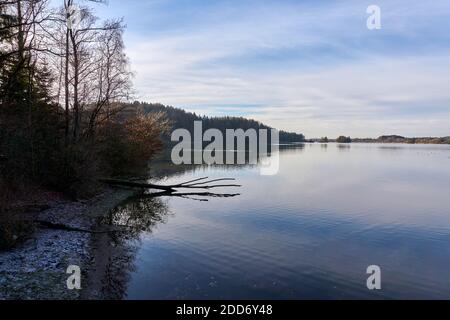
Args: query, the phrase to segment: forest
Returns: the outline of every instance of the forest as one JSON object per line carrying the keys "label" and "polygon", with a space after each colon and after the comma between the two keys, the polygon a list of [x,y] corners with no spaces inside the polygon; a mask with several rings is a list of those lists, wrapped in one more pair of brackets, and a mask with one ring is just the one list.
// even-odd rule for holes
{"label": "forest", "polygon": [[[132,73],[124,49],[123,34],[125,27],[121,19],[101,21],[89,6],[77,6],[77,11],[73,9],[73,0],[61,1],[61,7],[54,7],[49,0],[1,0],[0,6],[0,204],[2,211],[25,198],[29,199],[42,190],[56,190],[76,198],[90,196],[99,190],[98,178],[125,174],[140,167],[145,167],[149,158],[163,146],[159,136],[170,127],[163,113],[139,114],[125,118],[119,116],[123,108],[122,102],[128,101],[132,95]],[[72,20],[75,13],[78,18],[76,25]]]}
{"label": "forest", "polygon": [[[182,128],[186,129],[193,134],[194,121],[202,121],[204,131],[213,128],[218,129],[224,134],[226,129],[242,129],[244,130],[253,129],[257,130],[262,129],[271,129],[271,127],[258,121],[241,117],[229,117],[231,116],[215,117],[201,116],[191,112],[188,112],[182,109],[164,105],[157,103],[148,103],[135,101],[133,104],[128,104],[125,110],[130,110],[131,115],[138,110],[144,114],[156,114],[161,113],[165,114],[167,118],[170,122],[173,129],[177,129]],[[290,143],[305,142],[305,137],[303,134],[288,132],[281,130],[279,133],[280,143]],[[166,133],[163,137],[164,141],[170,141],[170,135]]]}

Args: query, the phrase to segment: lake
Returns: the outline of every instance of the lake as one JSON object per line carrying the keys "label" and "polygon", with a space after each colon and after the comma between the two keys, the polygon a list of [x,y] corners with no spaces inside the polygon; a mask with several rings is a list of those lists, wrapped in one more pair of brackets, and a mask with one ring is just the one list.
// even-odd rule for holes
{"label": "lake", "polygon": [[[239,194],[234,196],[205,198],[200,196],[164,197],[132,200],[118,208],[110,221],[126,223],[133,226],[134,233],[127,239],[129,262],[124,279],[123,298],[134,299],[396,299],[404,298],[450,299],[450,146],[438,145],[351,144],[305,144],[280,148],[280,172],[273,176],[261,176],[258,166],[189,166],[177,167],[169,165],[154,167],[154,174],[166,176],[159,183],[180,182],[206,176],[211,178],[234,177],[242,187],[213,190],[220,193]],[[367,269],[371,264],[381,267],[381,290],[369,290],[366,285]]]}

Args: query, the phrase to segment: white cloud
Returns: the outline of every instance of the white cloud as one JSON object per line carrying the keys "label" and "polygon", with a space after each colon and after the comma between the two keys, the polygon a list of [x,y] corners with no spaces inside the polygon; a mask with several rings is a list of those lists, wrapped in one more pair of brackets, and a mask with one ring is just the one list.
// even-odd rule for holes
{"label": "white cloud", "polygon": [[[303,132],[310,136],[345,134],[355,136],[374,136],[386,133],[395,133],[407,135],[449,135],[448,124],[450,117],[450,95],[446,86],[450,81],[450,60],[446,46],[438,55],[433,49],[419,52],[389,52],[391,39],[379,46],[380,52],[376,51],[376,37],[365,29],[365,7],[358,8],[353,1],[343,5],[309,7],[286,4],[259,6],[252,10],[217,12],[205,12],[209,24],[196,20],[190,29],[177,29],[151,36],[144,33],[128,35],[128,52],[137,75],[135,81],[141,99],[183,107],[205,114],[221,114],[226,110],[252,117],[279,128]],[[434,5],[416,4],[404,7],[407,2],[392,3],[381,1],[384,14],[383,26],[390,35],[402,36],[413,43],[430,24],[433,17],[442,17],[442,10],[450,7],[448,3],[436,1]],[[407,19],[418,18],[416,27]],[[260,105],[258,109],[246,105]],[[365,41],[372,47],[365,48]]]}

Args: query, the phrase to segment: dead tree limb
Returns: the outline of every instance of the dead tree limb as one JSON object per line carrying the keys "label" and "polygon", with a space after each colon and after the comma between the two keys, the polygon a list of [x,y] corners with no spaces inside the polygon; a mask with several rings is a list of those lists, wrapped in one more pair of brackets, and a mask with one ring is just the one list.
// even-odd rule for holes
{"label": "dead tree limb", "polygon": [[106,184],[114,186],[135,187],[135,188],[148,189],[152,189],[170,191],[175,191],[172,187],[168,186],[157,185],[148,183],[142,183],[129,181],[125,180],[111,179],[100,179],[99,181]]}
{"label": "dead tree limb", "polygon": [[209,178],[207,177],[197,179],[177,184],[167,185],[160,185],[148,183],[143,183],[126,180],[112,179],[100,179],[100,182],[113,186],[132,187],[144,189],[151,189],[162,190],[170,192],[174,192],[178,189],[209,189],[227,187],[241,187],[241,185],[233,184],[220,184],[208,185],[211,183],[222,181],[235,181],[235,178],[221,178],[223,179],[206,180]]}
{"label": "dead tree limb", "polygon": [[208,198],[229,198],[233,197],[240,196],[240,194],[223,194],[207,192],[173,192],[163,191],[161,192],[155,192],[147,194],[143,194],[138,196],[140,198],[153,198],[166,196],[175,197],[205,202],[209,201]]}

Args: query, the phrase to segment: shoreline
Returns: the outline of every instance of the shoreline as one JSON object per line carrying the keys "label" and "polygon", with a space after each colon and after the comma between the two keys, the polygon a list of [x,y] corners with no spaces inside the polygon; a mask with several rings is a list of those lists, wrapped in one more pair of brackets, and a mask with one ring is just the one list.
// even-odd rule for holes
{"label": "shoreline", "polygon": [[[392,145],[396,144],[403,145],[420,145],[425,146],[429,145],[442,146],[450,146],[450,143],[427,143],[423,142],[419,143],[399,142],[391,142],[369,141],[362,141],[342,142],[330,141],[326,142],[318,141],[304,141],[306,142],[302,142],[294,143],[295,144],[306,144],[304,143],[313,144],[339,144],[343,145],[360,144],[379,144]],[[293,144],[291,143],[287,144],[284,145],[286,145]],[[279,143],[282,144],[284,143]]]}
{"label": "shoreline", "polygon": [[[103,248],[96,248],[95,250],[91,247],[96,234],[78,231],[72,231],[37,227],[34,231],[24,242],[9,250],[0,252],[0,300],[13,299],[26,300],[31,299],[44,300],[89,299],[95,291],[95,283],[89,279],[88,275],[92,270],[95,259],[93,251]],[[90,230],[98,227],[101,219],[116,207],[129,198],[142,192],[138,190],[129,190],[110,188],[106,188],[102,193],[86,201],[72,201],[64,200],[57,203],[47,209],[37,213],[32,213],[40,220],[86,230]],[[69,275],[65,273],[69,265],[79,265],[82,271],[82,290],[67,290],[66,281]]]}
{"label": "shoreline", "polygon": [[352,138],[348,137],[349,141],[343,142],[339,142],[334,139],[329,139],[325,141],[321,139],[308,139],[304,142],[309,143],[320,143],[324,144],[329,143],[346,144],[357,143],[380,144],[397,144],[420,145],[450,145],[450,137],[436,138],[392,138],[380,139],[374,138],[376,139],[368,138]]}

